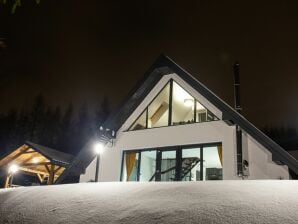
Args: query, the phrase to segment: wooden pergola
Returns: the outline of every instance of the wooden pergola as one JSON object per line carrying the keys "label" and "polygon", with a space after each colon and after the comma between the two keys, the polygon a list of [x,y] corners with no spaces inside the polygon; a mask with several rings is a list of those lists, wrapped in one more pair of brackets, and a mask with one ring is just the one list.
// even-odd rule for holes
{"label": "wooden pergola", "polygon": [[53,184],[62,173],[72,160],[74,156],[53,149],[30,142],[26,142],[26,143],[15,149],[0,159],[0,168],[6,170],[7,175],[5,177],[5,188],[9,187],[10,178],[12,178],[12,174],[8,172],[10,166],[14,165],[18,167],[18,172],[20,172],[31,175],[35,175],[38,179],[40,183],[44,183],[46,181],[47,185]]}

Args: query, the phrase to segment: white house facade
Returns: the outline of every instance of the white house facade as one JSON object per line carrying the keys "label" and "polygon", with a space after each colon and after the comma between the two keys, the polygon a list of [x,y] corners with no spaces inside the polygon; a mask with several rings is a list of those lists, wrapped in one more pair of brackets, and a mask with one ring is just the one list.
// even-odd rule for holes
{"label": "white house facade", "polygon": [[[283,149],[261,132],[236,111],[220,99],[203,85],[166,56],[161,56],[152,66],[141,81],[124,102],[118,111],[110,117],[103,126],[99,138],[105,146],[105,151],[100,155],[99,172],[99,181],[196,181],[247,179],[290,179],[289,168],[296,174],[297,170],[297,161]],[[80,174],[80,182],[94,181],[97,162],[90,143],[82,150],[65,175],[69,175],[76,172]],[[237,137],[238,132],[241,136]]]}

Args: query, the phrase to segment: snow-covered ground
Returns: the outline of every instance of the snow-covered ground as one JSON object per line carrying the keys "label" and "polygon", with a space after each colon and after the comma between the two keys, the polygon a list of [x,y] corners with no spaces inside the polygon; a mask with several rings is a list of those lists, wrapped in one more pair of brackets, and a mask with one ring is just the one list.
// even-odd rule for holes
{"label": "snow-covered ground", "polygon": [[85,223],[215,223],[279,223],[283,224],[298,223],[298,181],[289,181],[281,180],[271,181],[230,181],[159,183],[92,183],[52,186],[26,187],[14,189],[0,190],[0,223]]}

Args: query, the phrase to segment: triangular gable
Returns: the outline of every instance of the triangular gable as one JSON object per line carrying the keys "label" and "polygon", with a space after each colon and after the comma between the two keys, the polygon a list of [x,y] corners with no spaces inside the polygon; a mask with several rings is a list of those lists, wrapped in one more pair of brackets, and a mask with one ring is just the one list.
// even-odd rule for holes
{"label": "triangular gable", "polygon": [[170,78],[169,80],[147,105],[145,109],[142,109],[142,113],[136,118],[132,124],[130,123],[128,130],[138,130],[151,128],[158,127],[178,125],[185,124],[196,123],[200,123],[210,121],[219,120],[206,106],[202,104],[200,100],[199,100],[193,96],[186,90],[174,79]]}
{"label": "triangular gable", "polygon": [[[262,145],[271,152],[275,161],[278,161],[286,165],[298,175],[298,164],[295,158],[292,156],[281,147],[262,132],[226,103],[204,85],[187,72],[168,57],[163,55],[161,55],[149,69],[141,80],[137,84],[118,108],[106,121],[103,126],[111,130],[117,131],[149,93],[154,86],[159,82],[164,75],[172,74],[176,74],[211,103],[217,107],[222,113],[222,119],[228,123],[236,124],[240,126],[244,131],[250,135]],[[84,158],[80,159],[78,156],[68,170],[64,172],[64,176],[76,169],[76,162],[82,167],[86,167],[90,164],[89,160],[84,161]],[[88,158],[92,156],[89,151],[84,152],[91,155]],[[61,182],[64,177],[61,177]]]}

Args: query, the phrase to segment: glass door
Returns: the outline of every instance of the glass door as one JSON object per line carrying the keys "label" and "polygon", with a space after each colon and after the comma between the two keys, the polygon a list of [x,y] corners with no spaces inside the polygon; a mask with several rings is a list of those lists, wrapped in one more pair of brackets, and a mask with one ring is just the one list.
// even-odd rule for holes
{"label": "glass door", "polygon": [[121,179],[123,181],[191,181],[214,180],[223,180],[223,166],[222,155],[223,153],[221,144],[202,144],[204,145],[184,146],[173,146],[155,149],[138,150],[130,151],[125,151],[123,155]]}
{"label": "glass door", "polygon": [[[149,180],[150,181],[174,181],[178,178],[176,177],[177,171],[177,164],[176,160],[177,150],[175,149],[173,150],[156,150],[156,155],[154,158],[155,163],[156,161],[155,168],[155,172]],[[142,176],[142,172],[144,165],[142,165],[143,161],[143,159],[141,159],[141,180],[143,180]],[[150,176],[152,173],[151,171]],[[140,157],[143,158],[143,157],[144,156]],[[142,154],[144,153],[143,151]],[[153,157],[152,155],[151,158]]]}
{"label": "glass door", "polygon": [[180,180],[183,181],[198,181],[203,179],[203,173],[201,172],[202,168],[202,156],[203,158],[202,151],[202,147],[197,147],[195,148],[186,148],[182,149],[182,156],[181,169],[181,173]]}

